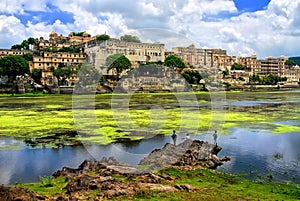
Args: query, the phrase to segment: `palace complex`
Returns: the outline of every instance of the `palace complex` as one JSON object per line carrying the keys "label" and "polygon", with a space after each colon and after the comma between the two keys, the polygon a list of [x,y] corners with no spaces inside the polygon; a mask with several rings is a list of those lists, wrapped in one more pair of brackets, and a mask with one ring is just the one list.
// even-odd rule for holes
{"label": "palace complex", "polygon": [[[84,62],[89,63],[96,68],[104,75],[113,75],[114,71],[107,71],[107,67],[105,64],[106,58],[110,55],[118,53],[123,54],[129,59],[133,67],[137,67],[148,62],[158,63],[162,64],[166,56],[172,54],[179,56],[188,65],[199,71],[209,72],[212,71],[218,74],[214,75],[223,81],[234,82],[239,78],[239,83],[245,82],[249,82],[249,77],[253,75],[258,75],[263,76],[271,74],[287,78],[287,83],[294,84],[298,84],[300,77],[300,70],[299,66],[287,66],[286,62],[289,58],[284,56],[278,58],[268,57],[264,59],[258,59],[256,55],[252,55],[247,57],[228,55],[226,50],[218,49],[201,49],[192,44],[187,47],[173,47],[172,50],[166,50],[164,44],[158,42],[152,43],[148,43],[128,42],[113,38],[106,40],[97,40],[97,36],[92,36],[85,32],[76,33],[72,32],[67,36],[58,35],[56,32],[51,32],[48,41],[42,37],[35,40],[33,47],[29,50],[0,49],[0,58],[10,55],[22,55],[30,53],[33,54],[33,61],[29,63],[31,72],[35,69],[40,69],[42,72],[42,84],[47,84],[47,80],[53,78],[53,70],[63,67],[68,67],[74,70],[78,69],[78,65]],[[232,65],[236,63],[240,64],[243,68],[239,70],[231,69]],[[59,51],[67,47],[77,47],[76,51]],[[73,84],[77,78],[75,74],[69,78],[68,83]],[[225,76],[222,74],[225,70],[229,74]]]}

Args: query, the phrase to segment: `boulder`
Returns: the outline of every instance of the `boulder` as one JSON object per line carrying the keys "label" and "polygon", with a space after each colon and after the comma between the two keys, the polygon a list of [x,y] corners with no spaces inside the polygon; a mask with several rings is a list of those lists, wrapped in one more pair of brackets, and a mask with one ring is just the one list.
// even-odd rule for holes
{"label": "boulder", "polygon": [[47,198],[45,196],[39,195],[27,189],[18,187],[10,187],[2,185],[0,185],[0,201],[15,201],[19,200],[20,201],[32,201],[47,200]]}
{"label": "boulder", "polygon": [[223,164],[217,155],[221,150],[222,148],[216,145],[210,144],[208,142],[196,140],[193,141],[189,139],[178,145],[175,145],[168,143],[161,149],[156,149],[151,152],[147,157],[140,161],[139,165],[145,166],[149,166],[149,169],[155,169],[162,168],[174,165],[180,166],[193,165],[205,165],[211,168],[215,168]]}

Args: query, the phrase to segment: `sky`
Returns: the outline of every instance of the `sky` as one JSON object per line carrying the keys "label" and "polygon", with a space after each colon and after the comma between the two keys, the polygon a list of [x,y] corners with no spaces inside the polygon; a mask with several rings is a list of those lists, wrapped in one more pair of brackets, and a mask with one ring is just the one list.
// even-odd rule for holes
{"label": "sky", "polygon": [[157,42],[165,43],[168,49],[174,46],[185,46],[192,44],[199,48],[218,48],[225,49],[229,55],[248,56],[255,54],[260,58],[271,56],[278,57],[283,56],[300,56],[299,48],[300,36],[300,0],[178,0],[141,0],[137,1],[131,0],[37,0],[1,0],[0,7],[0,49],[9,48],[13,45],[21,42],[29,37],[49,39],[49,33],[53,31],[66,36],[72,31],[77,32],[86,31],[92,35],[107,33],[112,37],[118,38],[124,34],[134,34],[139,36],[143,42]]}

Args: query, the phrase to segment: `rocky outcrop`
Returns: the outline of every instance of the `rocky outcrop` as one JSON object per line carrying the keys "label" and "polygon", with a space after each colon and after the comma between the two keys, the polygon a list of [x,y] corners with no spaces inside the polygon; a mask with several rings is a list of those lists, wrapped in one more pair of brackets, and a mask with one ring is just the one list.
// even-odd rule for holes
{"label": "rocky outcrop", "polygon": [[46,200],[46,197],[41,195],[39,195],[33,192],[28,190],[28,189],[16,187],[9,187],[2,185],[0,185],[0,201],[31,201]]}
{"label": "rocky outcrop", "polygon": [[224,161],[228,159],[228,157],[221,159],[216,155],[221,151],[222,148],[216,145],[210,144],[207,142],[197,140],[191,141],[193,140],[187,140],[182,143],[176,146],[172,144],[168,143],[161,149],[157,149],[152,151],[147,157],[140,161],[139,165],[147,166],[151,169],[156,169],[165,167],[173,165],[181,166],[190,165],[199,165],[206,166],[210,168],[215,168],[223,164],[223,160]]}
{"label": "rocky outcrop", "polygon": [[[97,191],[96,199],[106,199],[121,196],[125,196],[129,197],[142,192],[145,191],[168,192],[181,190],[178,188],[166,183],[175,180],[167,175],[157,175],[150,172],[141,171],[137,168],[119,162],[112,158],[108,159],[104,158],[100,161],[95,161],[85,160],[77,169],[65,168],[54,173],[53,176],[56,177],[65,176],[67,181],[66,189],[66,195],[64,196],[64,200],[68,200],[72,199],[79,200],[93,200],[93,197],[86,197],[90,191]],[[182,188],[184,192],[187,188]],[[189,188],[189,190],[197,190],[195,189]],[[59,196],[54,198],[59,200]]]}
{"label": "rocky outcrop", "polygon": [[176,178],[163,174],[155,174],[150,171],[154,169],[170,166],[180,166],[180,168],[192,168],[199,165],[204,166],[215,167],[222,164],[222,160],[217,157],[218,152],[220,152],[221,147],[210,144],[208,142],[187,140],[176,146],[168,143],[161,149],[157,149],[153,151],[145,158],[140,162],[140,166],[135,167],[119,162],[113,158],[104,158],[99,161],[94,161],[86,160],[77,168],[71,168],[65,167],[53,174],[54,179],[62,176],[66,177],[66,185],[64,189],[66,193],[62,195],[56,195],[50,198],[36,194],[28,190],[21,188],[0,186],[0,201],[13,200],[66,200],[102,200],[122,196],[132,197],[133,195],[146,193],[150,191],[155,191],[156,193],[163,192],[185,191],[188,192],[199,192],[202,190],[187,184],[173,184]]}

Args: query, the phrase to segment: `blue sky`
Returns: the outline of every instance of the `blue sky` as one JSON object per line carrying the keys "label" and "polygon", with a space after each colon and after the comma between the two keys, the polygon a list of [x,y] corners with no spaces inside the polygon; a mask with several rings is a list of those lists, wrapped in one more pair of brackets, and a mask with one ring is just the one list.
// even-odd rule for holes
{"label": "blue sky", "polygon": [[[248,56],[255,53],[260,59],[270,55],[278,57],[282,55],[295,56],[300,55],[297,45],[300,41],[300,0],[188,0],[184,1],[178,0],[142,0],[138,1],[126,0],[121,2],[113,0],[15,0],[3,0],[0,6],[0,48],[9,48],[13,45],[29,37],[43,37],[47,39],[51,31],[55,31],[59,34],[67,35],[72,31],[86,31],[93,35],[107,33],[113,37],[118,37],[125,33],[132,33],[138,35],[143,31],[144,35],[140,35],[147,43],[157,39],[169,47],[173,45],[182,46],[192,43],[201,48],[220,48],[228,50],[228,54]],[[145,33],[145,29],[153,30],[151,33]],[[167,34],[172,32],[172,38]]]}
{"label": "blue sky", "polygon": [[248,11],[252,12],[260,10],[264,10],[268,5],[270,1],[271,0],[234,0],[235,5],[239,11],[244,12]]}
{"label": "blue sky", "polygon": [[74,22],[73,15],[72,13],[64,12],[53,6],[51,6],[51,10],[49,12],[39,11],[28,11],[24,14],[15,14],[14,16],[21,20],[21,23],[25,25],[26,25],[28,21],[30,21],[35,24],[40,23],[38,22],[43,22],[47,24],[51,24],[55,23],[56,20],[60,20],[63,23],[72,23]]}

